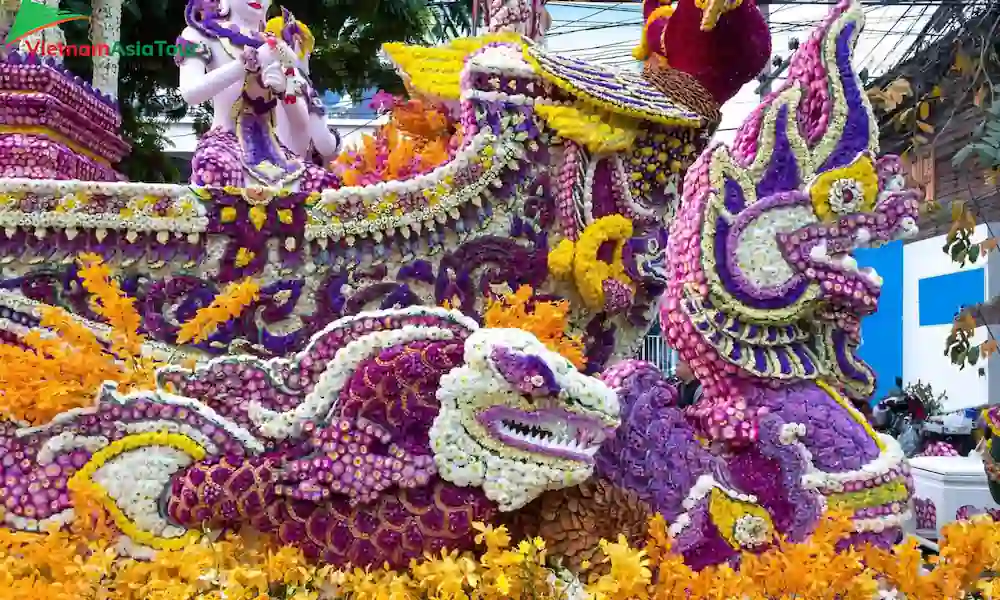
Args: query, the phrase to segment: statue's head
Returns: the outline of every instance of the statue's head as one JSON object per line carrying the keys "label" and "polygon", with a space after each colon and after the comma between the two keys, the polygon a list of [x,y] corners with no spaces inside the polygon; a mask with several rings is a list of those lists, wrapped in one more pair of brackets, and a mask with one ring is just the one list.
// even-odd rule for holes
{"label": "statue's head", "polygon": [[265,22],[268,10],[271,4],[271,0],[220,0],[220,15],[244,24],[262,26]]}
{"label": "statue's head", "polygon": [[858,356],[860,318],[876,311],[883,281],[874,270],[861,268],[852,254],[858,248],[882,244],[916,232],[920,192],[905,188],[899,161],[894,157],[877,158],[879,130],[861,84],[850,65],[851,50],[863,23],[861,7],[843,1],[826,23],[792,58],[788,82],[753,113],[740,129],[732,149],[719,145],[707,150],[688,172],[682,208],[671,232],[671,252],[696,253],[704,278],[691,271],[685,283],[674,286],[665,301],[665,328],[669,328],[671,311],[679,308],[691,315],[693,344],[674,327],[691,364],[705,363],[706,342],[722,361],[758,377],[784,379],[814,379],[824,377],[836,380],[852,397],[866,398],[875,387],[874,373]]}
{"label": "statue's head", "polygon": [[602,443],[618,425],[619,404],[615,393],[600,380],[582,374],[565,358],[547,348],[532,334],[519,330],[485,328],[475,331],[465,342],[464,365],[443,376],[437,395],[441,408],[429,435],[440,477],[462,486],[479,486],[503,510],[516,510],[545,491],[577,485],[591,476],[594,466],[594,456]]}

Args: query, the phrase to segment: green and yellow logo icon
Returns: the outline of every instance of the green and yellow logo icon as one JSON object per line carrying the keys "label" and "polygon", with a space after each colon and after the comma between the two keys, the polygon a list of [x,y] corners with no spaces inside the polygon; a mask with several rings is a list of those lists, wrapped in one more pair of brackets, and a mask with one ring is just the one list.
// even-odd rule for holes
{"label": "green and yellow logo icon", "polygon": [[45,4],[39,0],[23,0],[18,11],[14,22],[4,43],[8,45],[18,43],[24,38],[43,29],[76,20],[89,19],[90,16],[73,13]]}

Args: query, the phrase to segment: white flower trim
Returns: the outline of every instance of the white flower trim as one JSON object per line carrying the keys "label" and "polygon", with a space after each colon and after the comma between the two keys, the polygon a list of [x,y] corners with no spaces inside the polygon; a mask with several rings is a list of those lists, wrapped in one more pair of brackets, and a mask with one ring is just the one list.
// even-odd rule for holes
{"label": "white flower trim", "polygon": [[60,413],[45,425],[20,429],[15,432],[16,437],[25,437],[46,432],[55,427],[72,423],[77,417],[97,414],[101,399],[105,394],[105,390],[109,387],[112,400],[124,406],[129,400],[146,399],[153,403],[181,407],[195,412],[203,419],[222,429],[241,444],[251,453],[262,453],[266,447],[247,430],[219,414],[212,408],[196,400],[160,391],[156,392],[145,391],[122,396],[117,392],[115,384],[106,381],[104,389],[98,391],[96,395],[98,402],[92,407],[74,409]]}
{"label": "white flower trim", "polygon": [[[590,159],[587,163],[587,167],[584,182],[583,181],[582,210],[583,222],[585,227],[593,224],[595,220],[593,214],[593,187],[596,175],[597,166],[600,161],[594,157],[590,157]],[[577,151],[582,154],[584,151],[582,147]]]}
{"label": "white flower trim", "polygon": [[407,325],[399,329],[373,332],[351,342],[339,350],[334,358],[322,373],[313,390],[304,398],[303,402],[292,410],[281,413],[265,408],[258,402],[249,403],[248,413],[251,420],[265,437],[280,440],[296,436],[301,432],[301,425],[307,421],[324,417],[335,408],[339,393],[361,363],[386,348],[419,340],[454,340],[454,332],[438,327],[420,327],[413,325]]}
{"label": "white flower trim", "polygon": [[766,211],[753,220],[739,233],[733,259],[729,260],[730,266],[734,263],[742,274],[754,285],[761,288],[783,284],[797,275],[798,271],[786,260],[778,241],[778,235],[782,233],[791,233],[817,220],[811,207],[799,206],[783,206]]}
{"label": "white flower trim", "polygon": [[[829,195],[829,200],[831,207],[835,212],[843,214],[858,212],[860,207],[864,200],[864,189],[859,181],[852,179],[840,179],[833,182],[830,188]],[[845,192],[850,192],[852,196],[852,200],[848,201],[844,198]]]}
{"label": "white flower trim", "polygon": [[75,513],[73,509],[67,509],[42,520],[30,519],[19,516],[9,512],[4,514],[2,522],[10,528],[18,531],[33,532],[41,532],[46,531],[54,527],[61,528],[71,524],[75,518]]}
{"label": "white flower trim", "polygon": [[[895,439],[883,434],[877,434],[884,448],[877,458],[855,471],[831,473],[821,471],[814,466],[811,452],[799,441],[794,442],[806,458],[809,466],[806,474],[802,476],[802,484],[805,489],[811,489],[821,493],[821,512],[825,513],[828,505],[827,495],[844,492],[847,482],[867,482],[887,475],[892,469],[905,467],[905,455]],[[881,532],[889,528],[900,527],[913,515],[908,506],[905,510],[878,517],[865,519],[852,519],[855,532]]]}
{"label": "white flower trim", "polygon": [[161,432],[179,434],[191,439],[203,447],[208,455],[214,455],[220,452],[218,446],[207,436],[196,428],[184,423],[162,420],[156,420],[140,421],[128,423],[122,426],[123,430],[128,434],[137,434]]}
{"label": "white flower trim", "polygon": [[474,89],[468,89],[461,92],[460,99],[463,101],[474,101],[495,103],[502,102],[522,106],[546,105],[553,106],[567,106],[572,104],[568,102],[558,101],[544,97],[537,97],[519,93],[513,94],[497,91],[489,91]]}
{"label": "white flower trim", "polygon": [[178,537],[184,534],[185,529],[169,523],[160,513],[159,501],[164,489],[168,489],[172,476],[194,462],[191,456],[175,448],[164,446],[146,446],[116,456],[99,468],[93,475],[92,479],[137,527],[160,537]]}
{"label": "white flower trim", "polygon": [[621,153],[616,153],[612,160],[613,176],[617,181],[617,189],[620,194],[624,207],[640,220],[648,220],[646,219],[658,220],[661,218],[656,210],[644,206],[636,201],[633,195],[631,186],[629,182],[629,176],[626,174],[624,160]]}
{"label": "white flower trim", "polygon": [[353,245],[353,237],[372,236],[380,240],[384,232],[397,229],[406,236],[410,230],[419,234],[426,224],[445,223],[451,218],[459,218],[458,207],[470,203],[479,206],[482,201],[481,196],[489,193],[489,187],[500,185],[499,176],[504,169],[516,167],[526,156],[526,151],[519,143],[506,138],[501,140],[491,132],[484,130],[477,134],[453,159],[429,173],[408,180],[383,182],[366,186],[356,186],[324,191],[312,212],[324,212],[324,206],[337,206],[358,198],[368,201],[394,194],[400,195],[435,190],[448,178],[452,177],[479,157],[488,145],[495,148],[491,167],[470,184],[452,189],[434,205],[417,209],[399,217],[381,217],[374,219],[362,219],[341,223],[311,224],[306,226],[304,236],[307,241],[317,240],[322,248],[331,239],[347,238],[349,245]]}
{"label": "white flower trim", "polygon": [[757,504],[757,497],[753,495],[743,494],[733,491],[719,484],[712,475],[701,475],[691,488],[682,503],[685,512],[678,516],[668,529],[668,533],[673,537],[680,535],[691,523],[690,513],[696,506],[700,502],[710,494],[713,489],[717,489],[736,501],[752,504]]}
{"label": "white flower trim", "polygon": [[733,537],[743,548],[753,548],[759,546],[768,542],[770,538],[770,527],[765,519],[755,515],[745,514],[737,519],[733,528]]}
{"label": "white flower trim", "polygon": [[0,183],[0,194],[28,194],[63,198],[71,194],[82,192],[91,195],[105,195],[115,197],[140,198],[147,196],[152,196],[178,200],[197,197],[192,193],[191,186],[171,184],[160,184],[125,182],[93,182],[74,180],[31,179],[23,178],[4,178]]}
{"label": "white flower trim", "polygon": [[[499,177],[504,168],[514,168],[528,156],[522,144],[508,136],[500,138],[487,129],[479,132],[449,161],[430,172],[405,181],[387,181],[365,186],[344,187],[319,193],[315,205],[310,211],[313,218],[305,227],[305,241],[318,240],[322,246],[330,239],[372,237],[378,242],[397,228],[406,237],[412,232],[419,233],[426,227],[460,218],[458,207],[470,203],[481,206],[482,196],[490,193],[490,187],[499,185]],[[63,230],[67,238],[72,239],[79,229],[94,229],[100,240],[111,230],[158,232],[157,241],[165,244],[172,237],[188,236],[190,241],[197,241],[199,235],[206,233],[209,221],[203,201],[197,191],[188,186],[105,182],[86,182],[51,180],[10,179],[0,182],[0,228],[10,237],[20,228],[31,229],[41,239],[52,230]],[[331,216],[324,206],[335,207],[359,198],[366,202],[395,195],[436,191],[448,180],[478,161],[489,145],[495,149],[491,167],[474,182],[449,191],[434,205],[417,209],[399,217],[366,218],[340,223],[330,223],[323,216]],[[77,195],[97,194],[128,199],[127,206],[139,213],[129,217],[112,214],[92,214],[76,211]],[[2,207],[5,194],[9,205],[21,193],[59,198],[68,212],[25,212]],[[162,217],[141,213],[147,196],[169,199],[180,216]]]}
{"label": "white flower trim", "polygon": [[879,533],[892,528],[901,528],[905,522],[912,518],[912,511],[906,509],[904,512],[891,514],[875,518],[865,519],[854,519],[854,530],[859,533],[872,532]]}
{"label": "white flower trim", "polygon": [[466,60],[465,71],[533,78],[538,76],[529,63],[524,59],[521,46],[506,45],[489,46],[477,52]]}
{"label": "white flower trim", "polygon": [[108,438],[101,436],[84,436],[69,432],[64,432],[46,441],[38,453],[37,460],[40,465],[48,465],[55,461],[56,456],[77,449],[84,449],[91,453],[95,452],[109,444]]}
{"label": "white flower trim", "polygon": [[779,440],[782,445],[792,445],[800,439],[805,437],[807,430],[806,425],[802,423],[786,423],[780,428]]}
{"label": "white flower trim", "polygon": [[358,323],[363,325],[374,324],[386,318],[397,318],[403,320],[425,317],[432,317],[450,322],[470,332],[479,329],[479,323],[458,311],[430,305],[414,305],[402,309],[394,308],[364,311],[354,315],[345,316],[329,323],[321,330],[311,335],[305,347],[291,358],[278,357],[263,360],[250,356],[219,356],[200,364],[193,371],[181,367],[173,366],[164,367],[163,371],[188,375],[210,373],[215,366],[228,364],[235,360],[263,370],[280,387],[287,389],[283,373],[308,355],[321,340],[333,332],[342,329],[348,329]]}
{"label": "white flower trim", "polygon": [[877,458],[863,466],[859,470],[835,473],[822,472],[812,465],[812,456],[805,447],[801,445],[801,450],[805,452],[810,464],[810,470],[802,477],[802,486],[808,489],[815,489],[825,493],[839,493],[844,491],[844,484],[850,482],[866,482],[886,475],[893,469],[899,468],[905,464],[905,456],[898,442],[889,436],[877,433],[884,448]]}
{"label": "white flower trim", "polygon": [[113,547],[118,556],[130,557],[136,560],[149,561],[156,559],[157,551],[154,549],[137,543],[127,536],[119,536]]}
{"label": "white flower trim", "polygon": [[[0,227],[4,228],[7,236],[12,237],[11,229],[16,228],[34,229],[36,237],[42,240],[47,234],[46,229],[65,229],[68,239],[74,239],[76,229],[97,229],[98,238],[102,239],[101,230],[115,230],[173,232],[181,234],[196,234],[205,232],[209,222],[207,217],[199,217],[186,219],[175,217],[124,217],[107,214],[93,214],[47,212],[29,213],[21,211],[0,211]],[[167,239],[160,239],[161,243],[166,243]]]}

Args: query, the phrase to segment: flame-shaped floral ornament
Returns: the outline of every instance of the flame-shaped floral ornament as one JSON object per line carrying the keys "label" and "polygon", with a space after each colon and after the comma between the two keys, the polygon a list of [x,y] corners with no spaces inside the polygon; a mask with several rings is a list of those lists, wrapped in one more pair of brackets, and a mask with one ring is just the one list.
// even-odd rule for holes
{"label": "flame-shaped floral ornament", "polygon": [[[668,289],[661,303],[662,326],[670,343],[691,366],[704,386],[704,398],[686,414],[703,436],[727,450],[730,477],[738,463],[742,476],[753,480],[771,472],[772,485],[755,487],[764,506],[783,494],[785,500],[769,507],[795,516],[788,522],[801,523],[816,519],[820,505],[853,510],[860,536],[887,542],[895,537],[906,513],[910,488],[902,455],[895,441],[875,434],[846,398],[868,399],[875,386],[875,374],[858,356],[860,318],[876,311],[882,280],[872,269],[860,269],[851,254],[856,248],[883,243],[915,232],[920,195],[905,188],[898,158],[878,156],[878,129],[860,81],[850,66],[852,50],[863,23],[861,6],[843,1],[791,60],[787,83],[768,97],[739,130],[732,148],[717,145],[706,150],[687,173],[681,210],[670,232]],[[818,501],[789,503],[787,494],[800,490]],[[693,522],[707,509],[694,505]]]}

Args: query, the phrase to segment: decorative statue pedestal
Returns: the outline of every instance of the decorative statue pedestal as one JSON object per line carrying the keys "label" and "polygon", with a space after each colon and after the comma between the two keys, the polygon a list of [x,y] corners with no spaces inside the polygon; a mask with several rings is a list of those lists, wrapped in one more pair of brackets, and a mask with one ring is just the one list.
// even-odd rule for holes
{"label": "decorative statue pedestal", "polygon": [[98,92],[89,84],[65,70],[52,59],[41,58],[37,55],[12,52],[0,66],[0,177],[94,181],[120,181],[126,179],[112,167],[130,152],[130,145],[117,133],[121,124],[121,118],[114,101]]}

